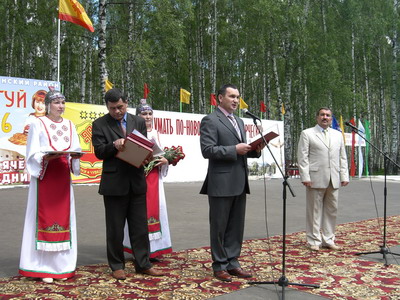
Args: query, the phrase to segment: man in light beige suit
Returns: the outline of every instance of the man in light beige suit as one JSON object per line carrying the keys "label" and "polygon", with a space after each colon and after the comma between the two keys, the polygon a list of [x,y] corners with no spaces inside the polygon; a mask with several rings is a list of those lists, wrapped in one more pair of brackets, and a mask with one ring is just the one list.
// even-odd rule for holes
{"label": "man in light beige suit", "polygon": [[329,248],[333,250],[340,250],[339,246],[335,244],[335,231],[337,214],[339,186],[346,186],[349,182],[347,158],[342,134],[338,131],[330,128],[332,121],[332,112],[329,108],[323,107],[318,110],[316,117],[317,125],[302,131],[298,146],[298,161],[301,180],[306,189],[306,196],[307,200],[306,209],[306,232],[308,245],[311,250],[318,251],[321,246]]}

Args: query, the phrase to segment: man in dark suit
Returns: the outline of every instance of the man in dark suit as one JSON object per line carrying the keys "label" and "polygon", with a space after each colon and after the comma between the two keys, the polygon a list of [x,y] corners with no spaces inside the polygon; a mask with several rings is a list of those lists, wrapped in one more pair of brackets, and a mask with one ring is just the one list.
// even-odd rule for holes
{"label": "man in dark suit", "polygon": [[153,268],[149,260],[150,252],[148,234],[146,206],[146,191],[147,187],[143,167],[137,168],[116,157],[117,151],[123,151],[126,133],[136,129],[146,136],[147,132],[144,119],[140,117],[127,113],[128,101],[119,89],[110,89],[105,96],[105,101],[109,113],[99,118],[93,122],[92,133],[92,142],[96,157],[103,160],[103,167],[101,180],[99,188],[99,192],[104,198],[106,222],[107,256],[109,265],[112,271],[112,276],[120,281],[126,279],[124,253],[123,248],[124,226],[127,220],[134,259],[136,272],[154,276],[162,276],[161,272]]}
{"label": "man in dark suit", "polygon": [[240,94],[236,86],[228,84],[221,87],[218,93],[219,106],[214,112],[202,119],[200,127],[200,139],[203,158],[209,159],[208,172],[200,193],[208,195],[209,205],[210,237],[214,276],[218,279],[224,281],[232,281],[231,275],[243,278],[251,277],[251,274],[241,268],[238,259],[240,255],[243,238],[245,217],[246,199],[246,194],[250,193],[248,180],[247,157],[259,157],[264,145],[260,145],[256,150],[251,151],[251,147],[247,144],[243,121],[233,114],[240,102]]}

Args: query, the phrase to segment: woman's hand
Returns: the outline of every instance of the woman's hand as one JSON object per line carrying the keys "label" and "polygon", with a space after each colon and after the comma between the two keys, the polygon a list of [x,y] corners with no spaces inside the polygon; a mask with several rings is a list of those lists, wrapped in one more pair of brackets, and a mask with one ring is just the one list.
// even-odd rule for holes
{"label": "woman's hand", "polygon": [[168,161],[165,157],[161,156],[157,159],[157,164],[155,166],[167,165],[168,163]]}

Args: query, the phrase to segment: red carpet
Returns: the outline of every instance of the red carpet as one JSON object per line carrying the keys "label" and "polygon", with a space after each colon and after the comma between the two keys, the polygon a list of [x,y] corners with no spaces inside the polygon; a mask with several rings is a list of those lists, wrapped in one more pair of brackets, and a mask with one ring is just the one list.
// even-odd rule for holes
{"label": "red carpet", "polygon": [[[155,265],[169,275],[158,278],[135,274],[132,263],[128,263],[127,270],[130,274],[125,281],[118,282],[111,277],[107,264],[79,266],[75,277],[66,281],[57,281],[52,284],[45,284],[38,280],[32,280],[18,276],[7,278],[0,278],[0,299],[22,298],[27,299],[37,298],[46,299],[82,298],[93,299],[120,299],[124,298],[141,299],[206,299],[248,287],[247,280],[236,279],[231,283],[224,283],[213,278],[212,274],[209,248],[192,249],[165,255],[161,263]],[[360,252],[379,251],[382,240],[382,234],[376,219],[338,225],[337,230],[337,243],[343,247],[342,251],[337,252],[325,249],[318,252],[312,252],[305,247],[305,232],[287,235],[286,274],[290,282],[312,284],[318,284],[322,287],[317,289],[289,286],[310,293],[334,299],[400,299],[400,266],[396,264],[385,267],[383,262],[366,261],[355,255]],[[269,239],[248,240],[244,244],[241,259],[243,268],[258,274],[254,281],[276,281],[281,277],[282,237],[276,236]],[[399,245],[400,233],[400,216],[394,216],[387,219],[387,247]]]}

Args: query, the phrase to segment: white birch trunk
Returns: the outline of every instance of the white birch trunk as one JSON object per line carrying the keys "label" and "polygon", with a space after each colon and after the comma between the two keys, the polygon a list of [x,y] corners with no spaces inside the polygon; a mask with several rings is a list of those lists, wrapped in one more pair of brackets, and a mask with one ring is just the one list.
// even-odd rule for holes
{"label": "white birch trunk", "polygon": [[270,114],[270,106],[271,102],[270,98],[271,84],[271,79],[269,75],[270,63],[270,49],[268,49],[265,53],[265,58],[263,64],[264,64],[263,81],[263,100],[266,107],[266,120],[270,118],[269,112]]}
{"label": "white birch trunk", "polygon": [[84,38],[82,41],[83,48],[82,59],[81,68],[82,66],[82,76],[80,82],[80,102],[83,103],[85,102],[86,88],[87,68],[87,59],[88,53],[87,49],[89,45],[88,44],[87,40]]}
{"label": "white birch trunk", "polygon": [[383,78],[382,71],[381,52],[381,48],[378,48],[378,58],[379,80],[379,102],[380,104],[379,111],[381,118],[380,135],[382,138],[382,148],[381,148],[386,154],[388,151],[387,133],[386,116],[386,104],[384,96]]}
{"label": "white birch trunk", "polygon": [[216,75],[217,55],[217,4],[216,6],[217,0],[212,0],[212,6],[213,12],[211,25],[212,27],[212,50],[211,57],[212,55],[211,62],[211,89],[215,94],[216,88]]}
{"label": "white birch trunk", "polygon": [[7,46],[8,44],[10,45],[9,49],[6,53],[7,68],[6,70],[7,76],[12,76],[14,53],[15,31],[16,33],[16,20],[18,8],[18,2],[19,1],[15,0],[13,2],[13,11],[11,14],[7,14],[7,18],[10,18],[10,23],[6,23],[11,25],[8,27],[9,31],[9,37],[6,33],[7,42],[8,40]]}
{"label": "white birch trunk", "polygon": [[[207,113],[207,112],[204,101],[205,87],[205,80],[204,59],[204,28],[203,19],[201,14],[202,10],[202,1],[200,1],[199,18],[198,39],[198,48],[199,82],[199,89],[198,93],[199,97],[199,104],[200,112],[205,113],[203,114]],[[191,101],[192,107],[193,105],[193,101]]]}
{"label": "white birch trunk", "polygon": [[276,90],[278,101],[278,113],[281,114],[281,110],[283,102],[282,101],[281,90],[279,81],[279,77],[277,68],[276,57],[274,54],[272,59],[273,61],[273,70],[275,82]]}
{"label": "white birch trunk", "polygon": [[353,102],[353,116],[355,116],[357,115],[356,110],[356,74],[355,55],[355,41],[354,26],[352,23],[351,48],[352,68],[352,82]]}
{"label": "white birch trunk", "polygon": [[[93,101],[93,91],[92,93],[93,87],[93,82],[92,80],[88,80],[88,96],[87,94],[88,99],[88,103],[93,104],[93,103],[97,103],[97,101]],[[87,51],[89,52],[88,55],[88,61],[89,59],[88,66],[90,78],[93,78],[93,63],[92,54],[92,50],[88,49]]]}
{"label": "white birch trunk", "polygon": [[[128,99],[133,99],[134,95],[134,90],[135,86],[134,85],[133,74],[134,56],[134,52],[130,51],[128,55],[127,67],[126,74],[126,89],[125,93],[126,93]],[[128,45],[133,45],[135,25],[135,7],[134,3],[130,3],[128,6],[129,13],[128,28]],[[143,95],[139,95],[140,98]]]}
{"label": "white birch trunk", "polygon": [[100,26],[99,31],[99,60],[100,76],[101,98],[104,102],[105,90],[105,80],[107,79],[108,73],[107,75],[106,64],[106,28],[107,24],[106,21],[106,0],[99,0],[99,22]]}

